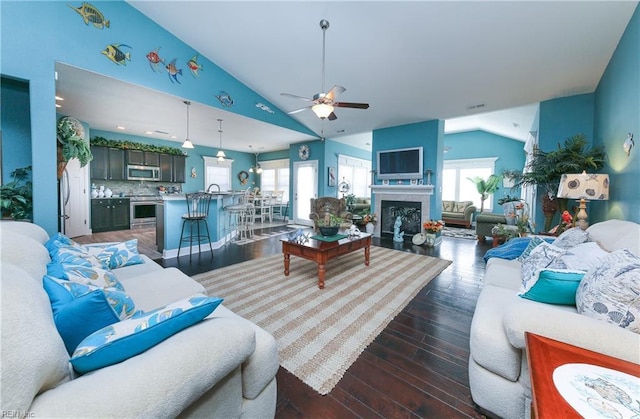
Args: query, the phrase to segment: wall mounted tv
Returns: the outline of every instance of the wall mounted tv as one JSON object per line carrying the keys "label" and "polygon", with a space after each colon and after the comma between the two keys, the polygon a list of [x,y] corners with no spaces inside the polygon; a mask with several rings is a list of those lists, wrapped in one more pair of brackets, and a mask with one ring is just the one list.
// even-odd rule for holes
{"label": "wall mounted tv", "polygon": [[423,147],[414,147],[408,148],[389,150],[382,150],[377,152],[377,177],[380,179],[423,179]]}

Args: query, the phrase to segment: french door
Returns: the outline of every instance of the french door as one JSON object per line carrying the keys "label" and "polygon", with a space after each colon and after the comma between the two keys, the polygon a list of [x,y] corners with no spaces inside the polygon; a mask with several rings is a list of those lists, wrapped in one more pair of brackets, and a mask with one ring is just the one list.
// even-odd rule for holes
{"label": "french door", "polygon": [[310,198],[317,198],[318,190],[318,161],[301,161],[293,163],[293,216],[293,220],[295,224],[312,226],[313,222],[309,217],[311,207],[310,202]]}

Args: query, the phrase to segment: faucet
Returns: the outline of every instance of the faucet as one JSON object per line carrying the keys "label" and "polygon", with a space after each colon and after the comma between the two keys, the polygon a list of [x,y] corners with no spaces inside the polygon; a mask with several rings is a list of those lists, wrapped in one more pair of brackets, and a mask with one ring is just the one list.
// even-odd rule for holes
{"label": "faucet", "polygon": [[211,189],[213,186],[217,187],[218,191],[219,194],[221,192],[220,187],[218,184],[213,183],[209,185],[206,192],[209,193],[210,193]]}

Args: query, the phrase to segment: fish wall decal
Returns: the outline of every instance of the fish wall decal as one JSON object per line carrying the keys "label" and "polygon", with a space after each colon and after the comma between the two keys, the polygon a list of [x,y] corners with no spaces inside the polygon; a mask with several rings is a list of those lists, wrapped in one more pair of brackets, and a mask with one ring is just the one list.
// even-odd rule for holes
{"label": "fish wall decal", "polygon": [[146,56],[149,62],[151,69],[155,72],[157,72],[159,64],[164,64],[164,60],[159,56],[159,51],[160,47],[159,47],[154,50],[150,51]]}
{"label": "fish wall decal", "polygon": [[125,53],[119,48],[123,47],[132,48],[132,47],[125,44],[110,44],[103,50],[100,52],[104,55],[109,59],[116,64],[121,65],[126,65],[126,60],[131,61],[130,52]]}
{"label": "fish wall decal", "polygon": [[101,29],[105,27],[110,28],[110,21],[105,19],[103,14],[96,7],[91,4],[87,2],[83,2],[81,6],[77,8],[69,4],[66,4],[79,14],[83,19],[85,24],[87,25],[91,22],[96,28]]}
{"label": "fish wall decal", "polygon": [[199,54],[195,54],[187,63],[187,64],[192,74],[195,78],[199,77],[198,70],[203,70],[203,66],[199,64],[198,64],[197,60],[199,56]]}
{"label": "fish wall decal", "polygon": [[165,68],[168,72],[169,78],[173,84],[174,80],[179,84],[181,84],[177,77],[179,75],[177,74],[182,75],[182,69],[178,69],[176,66],[176,58],[174,58],[169,64],[165,66]]}
{"label": "fish wall decal", "polygon": [[220,102],[223,106],[228,107],[230,107],[234,105],[234,101],[227,92],[221,91],[220,94],[215,96]]}

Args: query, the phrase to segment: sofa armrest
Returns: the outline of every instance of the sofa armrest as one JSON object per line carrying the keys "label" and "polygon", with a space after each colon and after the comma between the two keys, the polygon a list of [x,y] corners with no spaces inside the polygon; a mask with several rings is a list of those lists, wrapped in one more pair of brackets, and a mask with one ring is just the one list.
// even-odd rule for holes
{"label": "sofa armrest", "polygon": [[[43,393],[35,398],[30,410],[37,417],[175,417],[230,373],[238,368],[255,350],[255,334],[253,328],[244,322],[232,318],[216,317],[205,320],[184,330],[144,352],[123,362],[91,372]],[[243,389],[237,388],[240,395]]]}
{"label": "sofa armrest", "polygon": [[526,348],[524,332],[530,332],[586,349],[635,363],[640,363],[640,335],[626,330],[606,322],[544,304],[515,304],[505,310],[503,320],[508,339],[513,346],[522,349]]}
{"label": "sofa armrest", "polygon": [[476,212],[477,208],[475,206],[471,205],[466,208],[465,207],[464,215],[464,219],[467,220],[471,220],[472,215]]}

